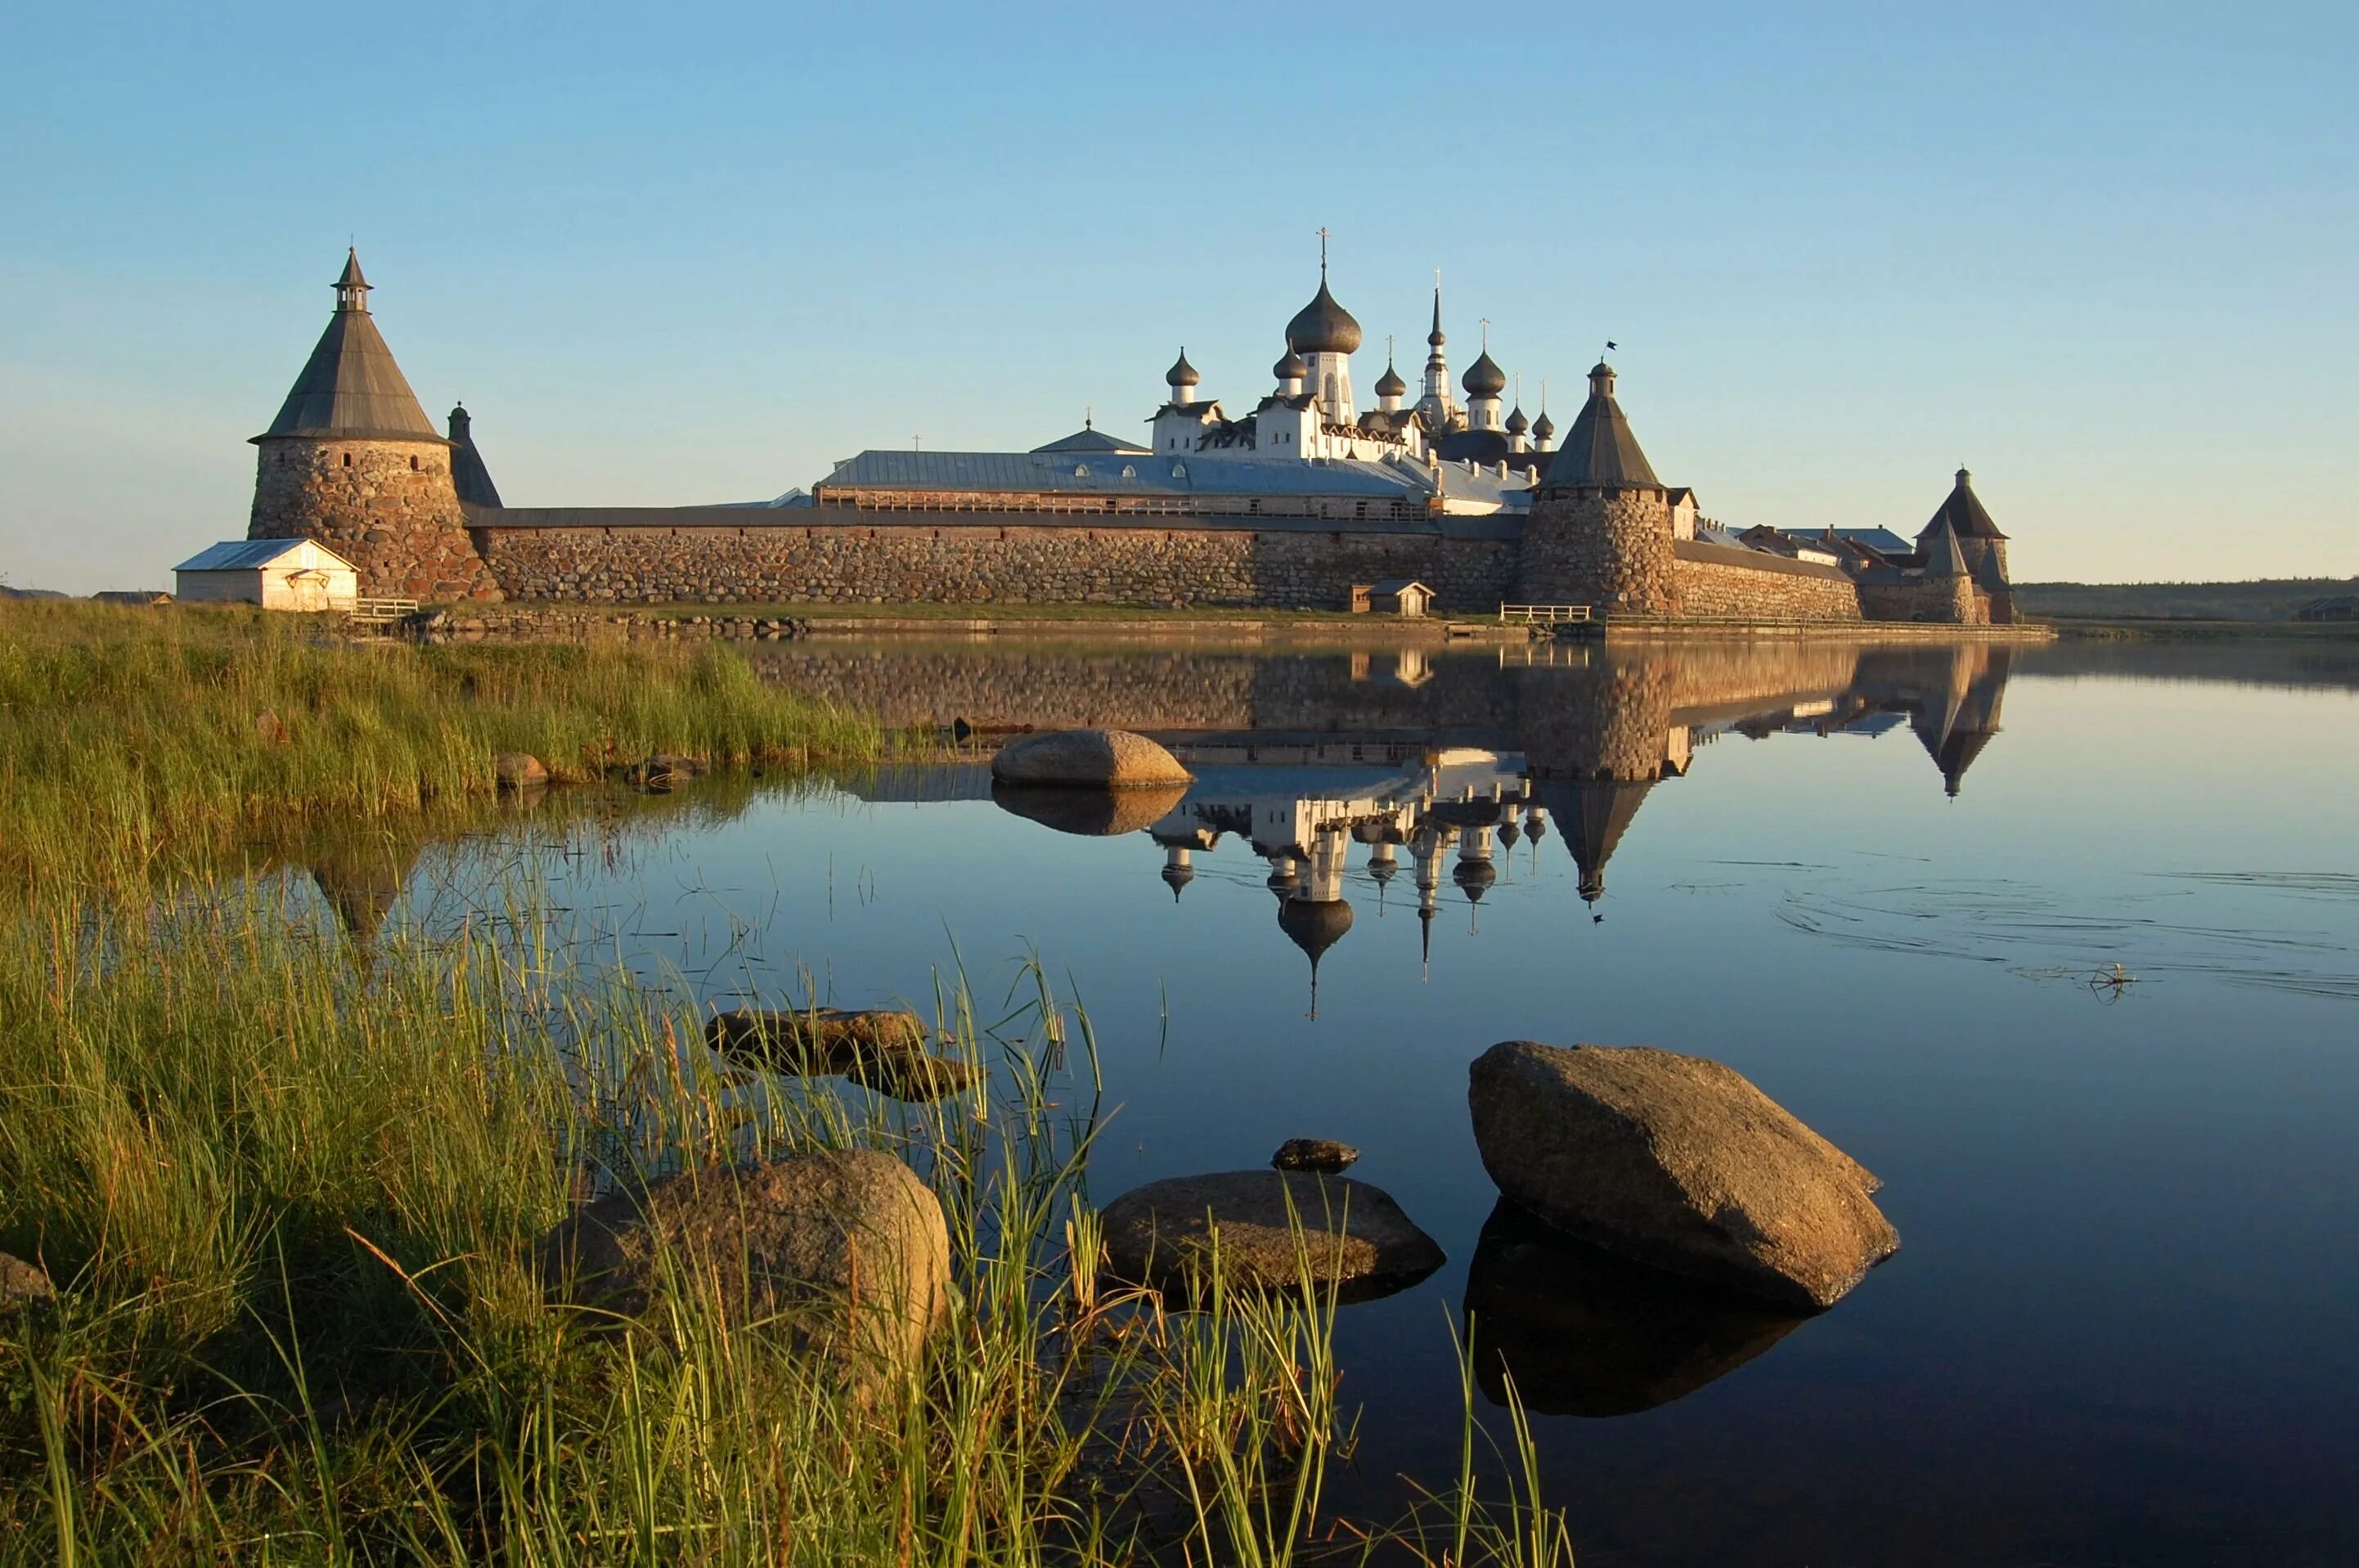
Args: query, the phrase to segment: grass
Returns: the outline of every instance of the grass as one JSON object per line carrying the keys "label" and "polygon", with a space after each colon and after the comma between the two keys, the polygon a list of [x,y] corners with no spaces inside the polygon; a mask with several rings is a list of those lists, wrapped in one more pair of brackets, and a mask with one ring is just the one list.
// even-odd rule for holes
{"label": "grass", "polygon": [[609,644],[421,648],[337,643],[290,618],[239,609],[155,611],[53,602],[0,603],[0,795],[10,802],[10,833],[0,839],[0,876],[26,885],[61,877],[98,877],[115,887],[138,887],[154,868],[199,863],[236,836],[281,830],[304,819],[370,820],[492,793],[495,753],[514,749],[537,755],[559,780],[581,780],[659,750],[696,754],[719,765],[797,767],[872,759],[880,739],[874,723],[765,684],[736,653]]}
{"label": "grass", "polygon": [[[395,919],[365,942],[342,937],[309,881],[288,869],[224,876],[171,842],[349,815],[416,822],[419,800],[484,789],[490,748],[522,745],[582,773],[647,747],[790,761],[874,748],[853,722],[750,686],[730,653],[320,648],[253,619],[31,608],[0,620],[8,795],[32,838],[12,837],[0,899],[0,1248],[40,1261],[60,1287],[55,1308],[0,1312],[0,1563],[1010,1563],[1406,1562],[1569,1564],[1562,1519],[1539,1506],[1529,1432],[1512,1411],[1501,1502],[1478,1497],[1471,1382],[1462,1475],[1399,1521],[1339,1521],[1323,1504],[1324,1477],[1349,1449],[1353,1417],[1337,1403],[1332,1294],[1310,1284],[1270,1295],[1222,1290],[1216,1256],[1201,1312],[1100,1285],[1087,1154],[1098,1129],[1095,1035],[1031,964],[995,1007],[948,975],[933,1005],[935,1045],[985,1070],[983,1092],[919,1107],[734,1067],[701,1048],[700,1018],[635,978],[617,955],[570,949],[527,880],[444,890],[429,920]],[[684,1258],[643,1317],[601,1327],[545,1298],[532,1244],[590,1192],[715,1164],[848,1145],[890,1149],[923,1176],[947,1214],[956,1283],[948,1325],[885,1392],[847,1386],[775,1326],[749,1321]],[[288,739],[256,739],[255,710],[276,713]]]}

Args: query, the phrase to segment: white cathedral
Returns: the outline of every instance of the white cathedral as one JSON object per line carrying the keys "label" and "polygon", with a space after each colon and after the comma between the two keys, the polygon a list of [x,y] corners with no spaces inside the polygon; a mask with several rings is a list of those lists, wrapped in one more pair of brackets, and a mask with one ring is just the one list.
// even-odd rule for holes
{"label": "white cathedral", "polygon": [[1149,442],[1143,447],[1090,429],[1036,451],[1125,452],[1168,456],[1204,453],[1266,459],[1465,463],[1533,480],[1556,430],[1544,408],[1536,422],[1503,404],[1509,379],[1485,348],[1463,376],[1464,403],[1452,395],[1438,281],[1419,397],[1408,402],[1409,387],[1391,362],[1375,385],[1375,407],[1359,408],[1352,378],[1351,357],[1364,343],[1363,328],[1330,292],[1323,253],[1318,293],[1285,327],[1286,352],[1271,369],[1276,387],[1243,416],[1232,417],[1218,400],[1201,396],[1201,379],[1183,350],[1166,375],[1167,397],[1152,417]]}

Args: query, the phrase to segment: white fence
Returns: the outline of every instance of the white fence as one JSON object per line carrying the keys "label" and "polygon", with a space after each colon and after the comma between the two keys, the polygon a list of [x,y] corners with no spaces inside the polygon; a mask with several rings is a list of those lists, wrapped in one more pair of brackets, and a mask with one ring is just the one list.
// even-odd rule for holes
{"label": "white fence", "polygon": [[1584,604],[1503,604],[1499,608],[1498,617],[1501,624],[1554,625],[1585,623],[1593,618],[1592,606]]}

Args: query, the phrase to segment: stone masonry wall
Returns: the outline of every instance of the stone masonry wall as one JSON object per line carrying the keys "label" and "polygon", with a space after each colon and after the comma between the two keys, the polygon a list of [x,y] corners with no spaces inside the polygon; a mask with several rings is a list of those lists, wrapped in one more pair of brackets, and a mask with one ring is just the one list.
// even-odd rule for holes
{"label": "stone masonry wall", "polygon": [[593,603],[1071,604],[1343,609],[1353,583],[1414,576],[1434,586],[1442,614],[1493,612],[1512,586],[1518,548],[1511,541],[1446,539],[1424,533],[1007,527],[896,524],[877,527],[765,524],[739,528],[477,528],[476,539],[502,589],[513,598]]}
{"label": "stone masonry wall", "polygon": [[1858,589],[1864,614],[1877,621],[1964,625],[1981,625],[1990,623],[1986,597],[1977,595],[1970,577],[1923,578],[1899,583],[1867,583]]}
{"label": "stone masonry wall", "polygon": [[355,565],[363,596],[407,597],[433,602],[496,599],[500,593],[467,532],[451,473],[447,444],[422,441],[277,438],[259,442],[256,481],[248,539],[312,538]]}
{"label": "stone masonry wall", "polygon": [[1672,567],[1669,506],[1660,490],[1544,489],[1536,498],[1524,535],[1517,596],[1525,603],[1587,604],[1607,611],[1657,615],[1680,613],[1680,579]]}
{"label": "stone masonry wall", "polygon": [[1859,589],[1840,569],[1825,568],[1825,573],[1792,570],[1793,563],[1778,562],[1788,570],[1690,558],[1688,552],[1703,547],[1685,546],[1675,561],[1682,615],[1701,617],[1755,617],[1785,621],[1846,622],[1864,618]]}

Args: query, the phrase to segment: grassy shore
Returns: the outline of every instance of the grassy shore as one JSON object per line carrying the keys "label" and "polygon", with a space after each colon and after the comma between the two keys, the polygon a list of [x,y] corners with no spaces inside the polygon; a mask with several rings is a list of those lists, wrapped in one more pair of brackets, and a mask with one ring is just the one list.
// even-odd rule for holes
{"label": "grassy shore", "polygon": [[[1537,1506],[1527,1433],[1514,1421],[1502,1466],[1483,1465],[1468,1385],[1464,1465],[1415,1517],[1342,1526],[1322,1501],[1353,1419],[1337,1403],[1332,1293],[1212,1294],[1210,1311],[1180,1314],[1099,1286],[1086,1157],[1098,1126],[1095,1038],[1041,977],[988,1013],[949,975],[931,1006],[933,1044],[984,1071],[981,1092],[913,1107],[839,1083],[756,1073],[710,1054],[690,1007],[643,988],[611,953],[570,951],[529,880],[443,890],[432,926],[396,919],[364,943],[341,937],[309,879],[286,870],[218,878],[186,844],[268,829],[276,818],[384,817],[490,787],[489,753],[520,746],[575,777],[653,748],[784,764],[874,755],[874,729],[758,686],[731,651],[323,648],[256,618],[28,606],[0,618],[0,737],[13,822],[0,895],[0,1249],[39,1262],[59,1287],[53,1307],[0,1311],[0,1563],[1281,1563],[1385,1554],[1411,1563],[1570,1563],[1561,1519]],[[850,1387],[684,1269],[645,1316],[602,1329],[545,1298],[532,1244],[589,1192],[691,1168],[847,1145],[889,1149],[922,1173],[949,1216],[956,1285],[949,1324],[888,1388]]]}
{"label": "grassy shore", "polygon": [[235,835],[267,832],[303,818],[369,819],[492,793],[496,752],[531,752],[560,780],[581,780],[659,750],[690,753],[725,766],[805,766],[873,758],[880,738],[873,722],[765,685],[736,653],[623,645],[440,648],[364,647],[326,639],[296,619],[239,609],[152,611],[68,603],[0,603],[0,797],[9,801],[10,833],[0,836],[0,876],[21,881],[69,877],[136,887],[151,868],[199,861]]}

